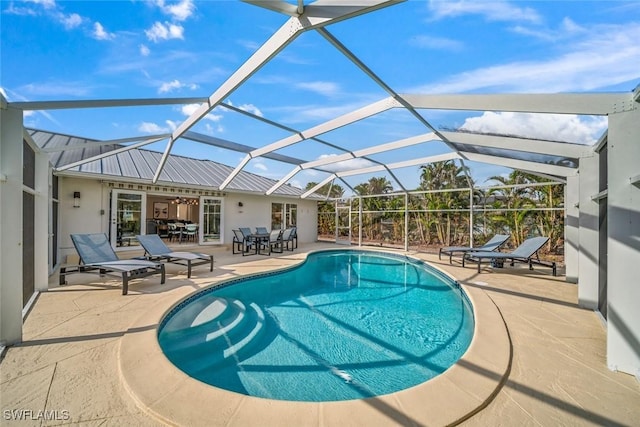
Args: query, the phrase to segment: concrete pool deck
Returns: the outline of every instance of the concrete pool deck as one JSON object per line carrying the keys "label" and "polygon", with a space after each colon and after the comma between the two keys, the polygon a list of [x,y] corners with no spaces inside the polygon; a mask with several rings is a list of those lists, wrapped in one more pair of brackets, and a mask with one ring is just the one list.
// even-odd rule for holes
{"label": "concrete pool deck", "polygon": [[634,426],[640,419],[640,383],[632,376],[608,371],[605,358],[606,342],[605,330],[597,313],[577,307],[577,286],[565,283],[563,277],[552,277],[548,268],[538,267],[531,273],[525,267],[478,271],[472,266],[449,265],[447,260],[438,261],[437,254],[410,253],[455,276],[466,288],[479,311],[490,312],[477,345],[481,354],[462,361],[444,375],[412,389],[380,398],[309,405],[252,398],[221,391],[188,378],[156,353],[155,331],[157,319],[181,297],[213,283],[251,273],[276,269],[296,264],[306,257],[306,251],[337,246],[320,243],[301,246],[297,251],[275,256],[233,256],[228,248],[197,248],[215,254],[216,268],[211,274],[205,267],[196,267],[190,280],[181,266],[167,264],[167,283],[160,286],[157,276],[131,282],[129,295],[122,296],[118,280],[86,274],[70,275],[68,286],[58,287],[56,277],[52,277],[50,291],[41,294],[24,324],[24,343],[9,348],[0,364],[0,400],[2,425],[45,425],[68,424],[95,425],[314,425],[323,426],[366,425],[443,425],[466,418],[461,425],[470,426],[502,425],[589,425]]}

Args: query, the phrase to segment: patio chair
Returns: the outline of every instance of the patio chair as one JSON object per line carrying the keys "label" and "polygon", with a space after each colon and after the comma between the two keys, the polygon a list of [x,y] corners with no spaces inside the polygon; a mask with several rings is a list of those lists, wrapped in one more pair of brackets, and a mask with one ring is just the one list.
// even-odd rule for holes
{"label": "patio chair", "polygon": [[269,247],[269,255],[273,252],[279,253],[283,253],[283,246],[284,248],[283,239],[283,230],[272,230],[270,234],[268,243]]}
{"label": "patio chair", "polygon": [[210,266],[210,271],[213,271],[214,265],[214,259],[213,255],[194,252],[173,252],[162,240],[158,235],[138,235],[137,238],[145,251],[145,257],[149,260],[162,261],[185,266],[187,267],[187,277],[190,278],[191,276],[192,267],[207,264]]}
{"label": "patio chair", "polygon": [[197,241],[198,229],[198,224],[186,224],[182,233],[182,238],[186,239],[188,241],[192,240],[195,242]]}
{"label": "patio chair", "polygon": [[182,234],[182,229],[178,227],[179,226],[175,223],[169,223],[167,224],[168,228],[168,235],[169,241],[172,241],[175,236],[176,240],[181,240]]}
{"label": "patio chair", "polygon": [[269,232],[266,227],[257,227],[256,229],[256,233],[259,234],[269,234]]}
{"label": "patio chair", "polygon": [[506,243],[510,236],[507,235],[495,234],[489,241],[483,245],[476,247],[467,247],[459,246],[441,247],[439,250],[439,258],[440,260],[443,253],[449,255],[449,261],[452,265],[452,258],[455,253],[459,253],[463,258],[466,253],[476,251],[486,252],[487,251],[497,251],[500,247]]}
{"label": "patio chair", "polygon": [[244,256],[254,247],[255,241],[250,237],[246,237],[251,235],[250,231],[245,235],[241,230],[233,230],[234,236],[232,246],[232,254],[240,253]]}
{"label": "patio chair", "polygon": [[463,260],[462,265],[465,266],[465,258],[472,261],[476,261],[478,265],[478,274],[482,270],[480,265],[483,259],[491,260],[494,266],[501,267],[504,260],[511,260],[510,266],[513,266],[515,261],[521,262],[529,264],[529,270],[533,270],[533,264],[546,266],[552,268],[553,277],[557,274],[556,262],[543,261],[539,259],[538,252],[547,242],[550,238],[546,237],[535,237],[527,239],[519,246],[511,252],[495,252],[489,251],[473,252],[469,252],[463,256]]}
{"label": "patio chair", "polygon": [[290,237],[290,240],[294,249],[297,249],[298,247],[297,227],[292,227],[293,229],[292,233]]}
{"label": "patio chair", "polygon": [[[282,239],[285,246],[287,250],[292,251],[295,249],[294,244],[295,235],[296,231],[296,227],[292,227],[285,229],[282,234]],[[291,249],[289,246],[291,242]]]}
{"label": "patio chair", "polygon": [[105,233],[97,233],[93,234],[72,234],[70,235],[75,248],[80,258],[80,266],[72,267],[63,266],[60,270],[60,285],[65,284],[66,275],[75,272],[90,272],[98,270],[101,275],[108,274],[112,274],[122,277],[123,295],[127,295],[128,291],[128,284],[129,280],[148,276],[156,274],[161,274],[161,284],[165,284],[165,271],[164,264],[146,260],[132,259],[122,260],[118,258],[110,243]]}

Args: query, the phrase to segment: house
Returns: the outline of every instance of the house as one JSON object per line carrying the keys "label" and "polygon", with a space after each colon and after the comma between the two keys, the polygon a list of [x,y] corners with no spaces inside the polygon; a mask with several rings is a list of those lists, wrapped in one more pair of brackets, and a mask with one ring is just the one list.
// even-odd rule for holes
{"label": "house", "polygon": [[[38,148],[47,153],[52,167],[57,170],[52,176],[53,206],[51,232],[53,240],[50,244],[56,257],[50,260],[50,271],[67,255],[74,252],[69,234],[106,232],[117,252],[140,248],[132,237],[138,234],[160,234],[168,238],[168,223],[187,223],[198,224],[198,233],[195,240],[200,245],[230,245],[233,237],[232,230],[242,226],[263,226],[270,229],[297,226],[299,242],[314,242],[317,236],[317,197],[300,199],[304,190],[288,185],[280,186],[273,194],[266,196],[265,192],[277,182],[243,170],[223,192],[217,189],[234,168],[213,161],[170,155],[158,181],[151,182],[162,153],[140,148],[122,150],[123,145],[101,143],[95,140],[32,129],[25,129]],[[95,157],[93,161],[81,163]]]}

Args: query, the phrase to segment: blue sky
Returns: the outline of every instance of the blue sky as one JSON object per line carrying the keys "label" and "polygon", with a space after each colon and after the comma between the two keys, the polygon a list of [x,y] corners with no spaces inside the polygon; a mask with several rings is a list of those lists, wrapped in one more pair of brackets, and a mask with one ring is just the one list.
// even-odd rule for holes
{"label": "blue sky", "polygon": [[[636,1],[409,1],[325,27],[397,93],[533,93],[631,91],[640,83],[640,2]],[[1,44],[0,89],[9,101],[79,100],[210,96],[269,36],[288,20],[284,15],[238,1],[60,1],[53,0],[3,1],[0,18]],[[301,131],[389,96],[317,33],[310,30],[299,37],[224,101]],[[28,112],[26,126],[102,140],[168,132],[185,120],[196,105]],[[422,116],[439,128],[496,132],[593,144],[607,127],[605,118],[591,117],[497,113],[427,111]],[[429,131],[406,111],[393,110],[323,135],[320,139],[352,150],[420,134]],[[258,148],[283,138],[289,133],[217,107],[192,130]],[[171,153],[215,160],[235,167],[242,158],[242,154],[179,140]],[[308,161],[340,152],[320,143],[304,142],[277,152]],[[372,157],[380,161],[400,161],[448,151],[443,144],[433,143]],[[246,169],[278,180],[294,166],[265,159],[254,159]],[[503,174],[509,170],[471,162],[472,175],[481,184],[491,175]],[[418,167],[397,170],[396,174],[409,189],[418,185]],[[310,171],[296,175],[290,183],[300,186],[322,179],[327,175]],[[365,175],[347,179],[352,186],[365,181],[371,176]],[[149,146],[162,152],[166,142]]]}

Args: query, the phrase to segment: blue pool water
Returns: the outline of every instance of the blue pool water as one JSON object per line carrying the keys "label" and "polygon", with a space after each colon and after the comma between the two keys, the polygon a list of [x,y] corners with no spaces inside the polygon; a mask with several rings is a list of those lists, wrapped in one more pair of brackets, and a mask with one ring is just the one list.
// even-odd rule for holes
{"label": "blue pool water", "polygon": [[179,368],[192,377],[211,385],[243,394],[273,399],[300,401],[332,401],[356,399],[391,393],[422,383],[443,372],[458,360],[466,350],[472,338],[474,323],[470,302],[458,284],[422,262],[399,255],[363,251],[343,250],[312,253],[301,266],[281,272],[232,281],[216,288],[206,289],[184,300],[163,319],[159,331],[159,342],[166,356]]}

